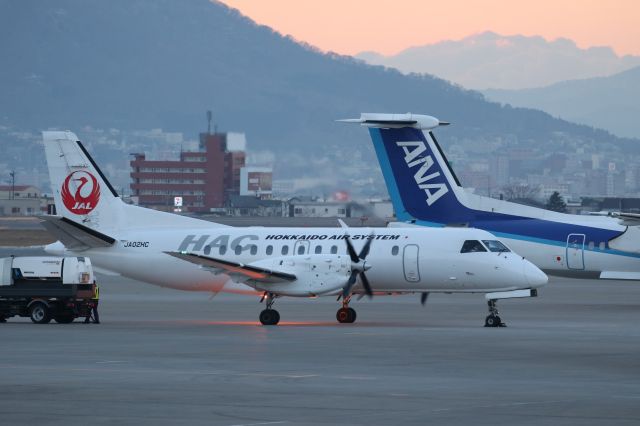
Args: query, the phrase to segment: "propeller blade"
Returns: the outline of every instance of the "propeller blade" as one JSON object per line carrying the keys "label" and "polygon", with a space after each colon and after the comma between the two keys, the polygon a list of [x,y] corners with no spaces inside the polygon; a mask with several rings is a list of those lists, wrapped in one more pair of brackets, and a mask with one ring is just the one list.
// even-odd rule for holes
{"label": "propeller blade", "polygon": [[374,234],[372,232],[361,250],[360,255],[359,253],[359,258],[364,260],[367,256],[369,254],[371,243],[372,243]]}
{"label": "propeller blade", "polygon": [[350,239],[349,235],[347,234],[345,239],[347,246],[348,253],[353,263],[358,263],[360,259],[353,246]]}
{"label": "propeller blade", "polygon": [[425,305],[429,295],[429,292],[423,292],[421,295],[421,303],[423,306]]}
{"label": "propeller blade", "polygon": [[373,293],[370,284],[364,272],[363,272],[359,274],[366,294],[370,299],[373,295]]}
{"label": "propeller blade", "polygon": [[343,289],[343,294],[342,292],[343,299],[346,299],[349,295],[353,286],[354,285],[356,281],[356,277],[359,271],[353,270],[347,282],[347,283]]}

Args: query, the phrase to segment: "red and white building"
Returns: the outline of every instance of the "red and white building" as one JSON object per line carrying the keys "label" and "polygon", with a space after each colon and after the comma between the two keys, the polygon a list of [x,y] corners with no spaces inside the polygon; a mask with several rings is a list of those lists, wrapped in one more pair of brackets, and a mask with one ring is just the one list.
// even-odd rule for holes
{"label": "red and white building", "polygon": [[177,201],[181,201],[180,210],[186,212],[209,212],[222,209],[230,195],[239,194],[240,182],[240,171],[245,164],[245,155],[246,143],[244,134],[234,133],[201,133],[200,138],[200,150],[195,152],[181,152],[178,160],[169,161],[147,160],[145,154],[135,154],[131,163],[131,182],[132,197],[139,205],[165,211],[173,211]]}

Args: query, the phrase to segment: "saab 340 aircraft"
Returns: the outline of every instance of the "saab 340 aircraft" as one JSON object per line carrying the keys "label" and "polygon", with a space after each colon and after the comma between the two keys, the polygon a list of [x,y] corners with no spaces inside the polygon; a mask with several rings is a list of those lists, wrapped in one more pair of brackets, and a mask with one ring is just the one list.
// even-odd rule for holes
{"label": "saab 340 aircraft", "polygon": [[328,295],[342,297],[342,306],[336,314],[340,323],[354,323],[357,314],[349,305],[352,294],[387,294],[421,292],[423,304],[430,292],[486,292],[490,313],[484,325],[497,326],[503,324],[494,305],[497,299],[536,296],[536,289],[547,283],[547,276],[531,263],[511,251],[488,232],[474,229],[427,229],[361,228],[299,228],[233,227],[130,205],[123,202],[73,132],[43,132],[46,155],[58,216],[45,216],[43,225],[60,240],[46,247],[48,252],[66,256],[75,255],[90,256],[97,271],[110,272],[160,286],[197,291],[260,292],[266,305],[259,318],[264,325],[276,325],[281,315],[271,307],[278,296],[312,297]]}
{"label": "saab 340 aircraft", "polygon": [[640,275],[640,215],[617,213],[618,219],[604,216],[589,216],[565,214],[477,195],[463,189],[433,133],[434,129],[447,123],[427,115],[363,113],[359,119],[338,120],[357,123],[368,128],[396,214],[399,222],[435,227],[450,225],[472,227],[489,231],[547,273],[565,276],[639,280]]}

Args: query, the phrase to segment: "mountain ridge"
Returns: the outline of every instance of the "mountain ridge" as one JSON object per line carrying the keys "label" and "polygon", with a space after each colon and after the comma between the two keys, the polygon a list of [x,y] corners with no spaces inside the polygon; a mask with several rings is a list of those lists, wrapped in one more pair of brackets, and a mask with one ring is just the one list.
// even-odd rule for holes
{"label": "mountain ridge", "polygon": [[621,137],[640,138],[640,124],[637,119],[640,115],[640,108],[637,101],[640,97],[640,66],[611,76],[565,81],[541,88],[510,91],[506,90],[489,90],[483,92],[487,98],[503,103],[508,103],[513,106],[539,109],[567,120],[605,129]]}
{"label": "mountain ridge", "polygon": [[520,89],[542,87],[558,82],[571,79],[611,75],[640,65],[640,56],[624,55],[619,57],[609,46],[597,46],[581,49],[571,39],[559,38],[549,41],[539,36],[512,35],[508,36],[488,31],[456,40],[446,40],[441,42],[407,48],[396,54],[386,56],[373,52],[361,52],[355,56],[369,63],[396,68],[405,73],[415,72],[433,74],[466,87],[478,90],[499,89]]}

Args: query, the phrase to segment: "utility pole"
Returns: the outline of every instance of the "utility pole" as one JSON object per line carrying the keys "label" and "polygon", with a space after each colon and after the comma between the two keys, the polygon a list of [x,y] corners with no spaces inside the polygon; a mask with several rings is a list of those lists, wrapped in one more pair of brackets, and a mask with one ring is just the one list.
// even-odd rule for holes
{"label": "utility pole", "polygon": [[10,174],[12,182],[12,187],[10,197],[10,199],[14,199],[15,197],[15,170],[13,170],[8,174]]}

